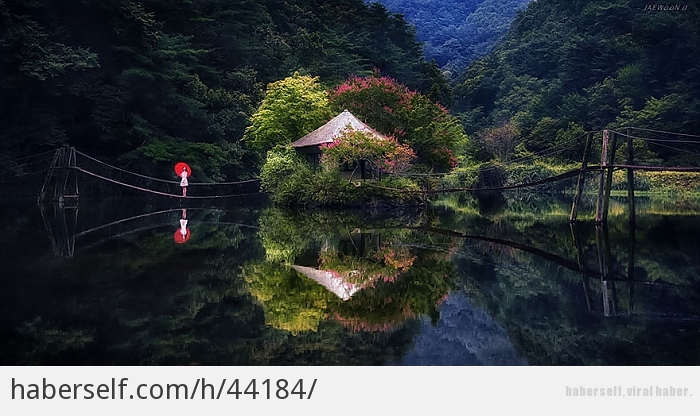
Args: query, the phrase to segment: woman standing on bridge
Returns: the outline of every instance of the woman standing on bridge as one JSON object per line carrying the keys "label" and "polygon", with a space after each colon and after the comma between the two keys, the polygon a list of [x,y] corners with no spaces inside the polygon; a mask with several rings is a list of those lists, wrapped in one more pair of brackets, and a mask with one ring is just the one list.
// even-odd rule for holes
{"label": "woman standing on bridge", "polygon": [[186,197],[187,192],[188,180],[187,181],[188,175],[188,171],[187,167],[183,167],[183,168],[180,174],[181,180],[180,185],[182,188],[182,197]]}

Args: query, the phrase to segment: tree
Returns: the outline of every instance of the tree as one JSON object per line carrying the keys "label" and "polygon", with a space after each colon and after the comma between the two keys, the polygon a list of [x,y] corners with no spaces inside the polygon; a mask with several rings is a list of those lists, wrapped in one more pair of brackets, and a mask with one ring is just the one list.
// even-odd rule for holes
{"label": "tree", "polygon": [[513,153],[520,137],[520,129],[511,121],[501,126],[488,129],[483,132],[479,135],[480,139],[488,150],[492,153],[495,158],[502,162],[507,161],[508,157]]}
{"label": "tree", "polygon": [[258,110],[253,114],[250,126],[246,129],[243,140],[259,153],[263,154],[277,145],[290,143],[319,127],[331,117],[330,108],[326,91],[320,85],[317,77],[305,76],[296,73],[292,76],[269,84],[265,96]]}
{"label": "tree", "polygon": [[435,169],[439,171],[449,171],[457,164],[455,155],[468,140],[461,125],[444,107],[421,94],[406,87],[395,80],[375,72],[372,77],[352,77],[341,85],[331,90],[330,99],[333,106],[337,109],[348,109],[372,127],[385,134],[393,136],[401,143],[409,145],[416,153],[417,163],[425,169]]}
{"label": "tree", "polygon": [[[197,173],[197,180],[238,180],[256,175],[262,152],[247,152],[241,139],[262,99],[266,86],[298,71],[301,75],[314,74],[325,86],[341,82],[350,74],[370,74],[374,66],[424,92],[434,87],[435,97],[446,96],[443,75],[426,62],[411,26],[401,18],[361,0],[294,2],[282,0],[197,0],[172,3],[160,0],[104,0],[99,2],[34,0],[0,0],[0,127],[4,141],[0,157],[4,177],[29,174],[29,169],[15,166],[8,162],[68,144],[107,162],[154,177],[168,177],[174,159],[188,159]],[[291,140],[308,129],[304,119],[316,113],[302,108],[293,112],[303,117],[293,121],[301,126],[284,139]],[[247,136],[257,136],[254,123]],[[317,118],[325,121],[331,114]]]}

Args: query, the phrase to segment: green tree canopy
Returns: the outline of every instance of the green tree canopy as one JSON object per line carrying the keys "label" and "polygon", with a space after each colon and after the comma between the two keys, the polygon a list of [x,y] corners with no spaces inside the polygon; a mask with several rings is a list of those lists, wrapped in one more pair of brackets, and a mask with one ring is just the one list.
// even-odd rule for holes
{"label": "green tree canopy", "polygon": [[296,73],[292,76],[269,84],[264,98],[259,108],[252,116],[251,125],[247,128],[243,139],[253,148],[262,154],[277,145],[290,143],[319,127],[331,117],[330,108],[326,91],[321,86],[318,81],[318,77],[303,76]]}
{"label": "green tree canopy", "polygon": [[[114,165],[159,178],[170,178],[174,158],[189,161],[197,173],[197,180],[243,179],[257,174],[259,155],[251,155],[240,141],[263,97],[265,86],[295,73],[316,75],[324,85],[342,82],[349,74],[368,75],[374,66],[423,92],[434,91],[436,97],[447,96],[447,85],[440,71],[426,61],[411,26],[379,5],[370,5],[361,0],[302,0],[291,2],[284,0],[206,0],[171,2],[160,0],[104,0],[99,2],[34,0],[0,0],[0,128],[4,140],[0,155],[0,172],[6,179],[35,173],[39,187],[46,170],[15,166],[11,162],[28,155],[36,155],[66,144]],[[290,140],[306,129],[305,118],[315,114],[298,108],[302,118],[282,127],[290,130]],[[255,136],[258,120],[248,135]],[[269,127],[265,133],[271,138],[275,133]]]}

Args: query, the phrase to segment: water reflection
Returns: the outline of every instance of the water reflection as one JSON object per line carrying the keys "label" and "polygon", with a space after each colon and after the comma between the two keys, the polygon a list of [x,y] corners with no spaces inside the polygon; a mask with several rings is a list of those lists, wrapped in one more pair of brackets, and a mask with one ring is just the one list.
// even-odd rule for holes
{"label": "water reflection", "polygon": [[[470,233],[463,233],[464,241],[454,258],[463,289],[476,306],[485,310],[505,327],[517,349],[531,364],[548,365],[594,364],[659,365],[698,363],[697,345],[700,340],[700,262],[695,254],[700,250],[699,226],[694,216],[658,211],[654,204],[640,204],[643,214],[637,217],[635,228],[630,230],[625,213],[611,217],[607,227],[596,227],[591,222],[569,227],[565,210],[550,208],[551,215],[533,214],[522,210],[505,210],[486,217],[472,211],[454,215],[447,211],[439,217],[452,229],[468,229]],[[672,344],[676,347],[671,353],[667,346]]]}
{"label": "water reflection", "polygon": [[181,211],[182,212],[182,216],[179,221],[180,226],[179,230],[175,231],[174,238],[175,243],[180,244],[184,244],[189,240],[191,236],[191,231],[187,228],[188,222],[187,215],[187,211],[184,207]]}
{"label": "water reflection", "polygon": [[4,223],[4,234],[19,236],[14,242],[1,241],[6,279],[0,283],[0,332],[9,341],[0,348],[2,364],[342,364],[465,365],[574,364],[699,364],[697,348],[700,338],[700,226],[692,216],[658,211],[667,205],[641,205],[635,228],[629,229],[624,213],[613,214],[607,227],[595,227],[591,222],[569,226],[568,209],[551,202],[502,200],[500,206],[480,213],[481,205],[465,201],[427,211],[373,216],[363,212],[291,212],[268,207],[264,201],[223,206],[169,206],[167,202],[113,200],[87,208],[45,207],[41,212],[13,206],[17,220]]}
{"label": "water reflection", "polygon": [[439,307],[440,318],[436,325],[426,318],[422,319],[420,330],[415,339],[413,348],[396,364],[407,365],[494,365],[503,366],[524,365],[528,363],[520,355],[510,340],[507,331],[487,313],[473,305],[464,293],[455,293],[448,297]]}
{"label": "water reflection", "polygon": [[[387,225],[385,221],[371,220],[347,213],[341,217],[331,213],[316,213],[312,216],[289,213],[275,209],[265,209],[261,215],[261,240],[266,252],[266,259],[248,264],[243,275],[264,310],[267,324],[297,334],[304,331],[317,331],[321,321],[325,319],[337,322],[354,332],[390,332],[411,320],[427,314],[435,314],[436,308],[452,288],[456,288],[456,276],[447,252],[421,248],[418,232],[410,229]],[[443,245],[449,246],[449,238],[438,237]]]}

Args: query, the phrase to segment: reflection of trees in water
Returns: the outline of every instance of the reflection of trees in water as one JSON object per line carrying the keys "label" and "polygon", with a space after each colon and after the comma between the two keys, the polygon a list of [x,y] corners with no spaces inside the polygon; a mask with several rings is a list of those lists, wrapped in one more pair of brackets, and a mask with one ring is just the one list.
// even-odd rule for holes
{"label": "reflection of trees in water", "polygon": [[[251,228],[207,223],[203,220],[256,224],[259,210],[243,208],[230,213],[194,213],[190,225],[197,234],[187,245],[177,245],[172,242],[173,223],[163,228],[154,228],[119,237],[66,259],[51,255],[51,246],[43,245],[45,255],[40,262],[35,249],[29,262],[25,251],[10,246],[5,252],[18,253],[17,262],[9,266],[10,273],[3,282],[2,291],[14,295],[3,298],[0,333],[5,341],[0,346],[0,364],[174,365],[190,364],[265,365],[289,364],[332,365],[382,364],[394,360],[408,348],[417,327],[412,321],[389,333],[353,333],[329,319],[315,323],[317,309],[323,309],[323,320],[329,312],[322,302],[325,296],[336,302],[342,302],[318,284],[295,272],[289,279],[290,267],[266,264],[258,233]],[[308,293],[307,298],[295,297],[303,311],[297,322],[284,314],[289,311],[283,300],[277,313],[279,322],[289,321],[291,330],[299,330],[295,336],[290,336],[290,331],[265,325],[266,316],[259,300],[251,295],[250,286],[240,274],[250,268],[271,276],[269,288],[288,283],[295,293]],[[39,214],[34,217],[36,233],[20,235],[15,244],[28,235],[26,247],[36,247],[29,243],[46,237]],[[17,226],[14,222],[3,224],[5,228]],[[317,327],[316,332],[300,328]]]}
{"label": "reflection of trees in water", "polygon": [[260,303],[265,313],[265,323],[275,328],[285,330],[295,335],[307,331],[317,331],[320,323],[327,313],[328,303],[332,301],[333,295],[327,291],[322,286],[298,273],[290,267],[277,263],[263,261],[245,265],[242,274],[248,284],[251,293]]}
{"label": "reflection of trees in water", "polygon": [[[256,224],[259,212],[252,209],[231,213],[193,214],[191,225],[196,234],[186,246],[172,244],[172,231],[178,223],[124,236],[66,259],[50,255],[51,247],[44,243],[40,254],[35,241],[46,241],[40,216],[35,212],[36,230],[26,230],[27,217],[3,223],[3,234],[16,236],[3,242],[4,261],[10,261],[3,282],[2,308],[0,358],[1,364],[347,364],[380,364],[396,359],[410,347],[423,315],[437,320],[437,306],[454,285],[456,267],[461,287],[475,308],[485,310],[501,324],[528,362],[539,364],[697,364],[699,300],[695,289],[700,285],[700,265],[698,261],[700,227],[694,217],[638,216],[633,270],[636,279],[654,284],[615,282],[616,298],[609,287],[611,304],[618,302],[610,317],[603,317],[600,278],[589,278],[586,290],[579,274],[552,261],[511,246],[426,232],[424,225],[501,238],[532,246],[576,262],[577,253],[565,215],[550,217],[520,212],[487,217],[469,214],[400,218],[381,221],[345,213],[333,215],[309,212],[297,216],[269,209],[260,219],[262,231],[196,220]],[[267,247],[285,249],[287,262],[317,267],[324,245],[336,251],[339,265],[348,260],[367,262],[361,267],[385,267],[379,277],[403,270],[393,279],[375,279],[344,301],[320,284],[271,259]],[[629,235],[624,222],[611,221],[609,231],[610,262],[613,272],[623,276],[628,272]],[[583,223],[578,229],[583,264],[587,269],[598,270],[596,229]],[[356,237],[365,234],[365,253],[358,259],[360,243]],[[345,264],[348,271],[358,269],[351,263]],[[386,247],[397,251],[387,257]],[[269,324],[270,315],[278,324]]]}
{"label": "reflection of trees in water", "polygon": [[416,260],[411,268],[394,281],[382,281],[371,287],[359,292],[349,301],[333,305],[331,317],[350,329],[356,331],[387,331],[395,328],[409,320],[423,316],[430,316],[432,320],[437,320],[437,308],[454,286],[454,270],[451,262],[445,260],[443,255],[435,256],[433,252],[418,251]]}
{"label": "reflection of trees in water", "polygon": [[[426,237],[415,230],[396,227],[396,220],[386,221],[359,218],[349,214],[315,213],[308,216],[293,215],[274,209],[267,209],[261,219],[261,238],[269,260],[285,260],[292,268],[269,262],[249,264],[244,273],[252,292],[264,307],[268,325],[297,334],[305,330],[316,331],[321,320],[328,317],[355,331],[389,331],[401,326],[409,320],[424,315],[435,315],[436,307],[452,287],[454,272],[445,253],[423,248]],[[340,292],[331,288],[333,278],[350,291]],[[450,238],[440,237],[441,246],[449,247]]]}
{"label": "reflection of trees in water", "polygon": [[[245,346],[241,341],[247,337],[255,337],[255,321],[262,317],[248,299],[249,295],[237,274],[240,260],[233,254],[251,255],[257,249],[252,245],[247,253],[241,242],[247,238],[238,227],[199,226],[199,239],[190,246],[177,246],[172,243],[171,227],[131,236],[90,250],[69,260],[56,260],[49,269],[38,265],[32,269],[31,289],[32,299],[22,299],[23,305],[14,312],[25,323],[18,323],[5,334],[14,346],[5,343],[1,357],[14,357],[4,364],[186,364],[216,361]],[[231,304],[241,305],[232,309]]]}
{"label": "reflection of trees in water", "polygon": [[[466,240],[455,254],[455,263],[464,289],[475,303],[486,310],[507,328],[509,335],[531,364],[697,364],[697,346],[700,323],[700,265],[695,254],[700,248],[700,228],[692,218],[642,216],[637,219],[636,235],[629,235],[626,222],[611,222],[602,243],[593,225],[579,224],[576,229],[580,243],[579,253],[567,223],[544,217],[527,222],[520,218],[511,222],[503,218],[498,218],[500,236],[567,258],[576,259],[579,254],[583,268],[599,271],[600,252],[604,257],[607,278],[593,278],[522,250],[499,249],[498,245],[488,241]],[[494,226],[482,218],[474,218],[468,229],[475,234]]]}

